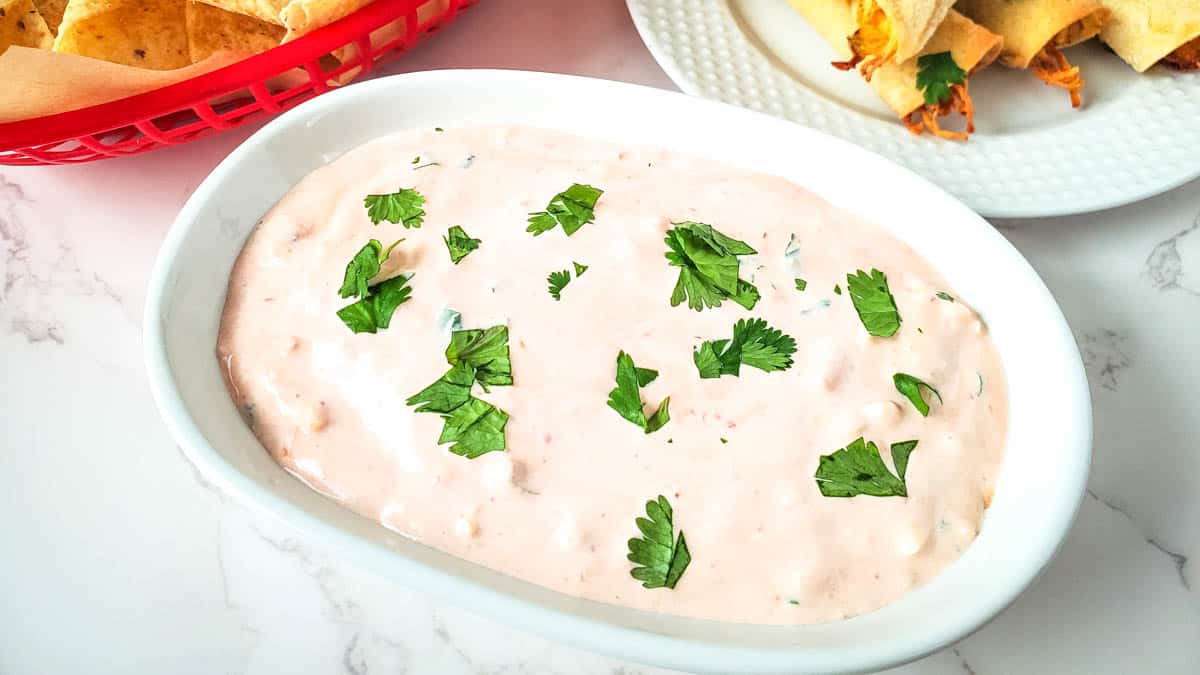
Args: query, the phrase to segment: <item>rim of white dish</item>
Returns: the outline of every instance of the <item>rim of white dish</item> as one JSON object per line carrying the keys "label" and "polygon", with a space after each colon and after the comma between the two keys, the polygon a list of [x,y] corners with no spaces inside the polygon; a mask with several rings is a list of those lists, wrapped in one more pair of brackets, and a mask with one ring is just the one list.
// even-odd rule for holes
{"label": "rim of white dish", "polygon": [[987,217],[1018,218],[1061,216],[1103,210],[1150,198],[1200,177],[1200,74],[1155,72],[1142,77],[1148,85],[1099,109],[1085,109],[1072,122],[1004,135],[977,133],[966,143],[913,135],[899,124],[864,115],[806,87],[773,62],[740,25],[730,0],[626,0],[632,19],[646,47],[674,83],[684,92],[741,106],[816,128],[882,155],[927,178]]}
{"label": "rim of white dish", "polygon": [[[1008,606],[1050,563],[1072,525],[1083,496],[1091,453],[1091,407],[1087,384],[1072,334],[1053,298],[1029,265],[1008,241],[965,206],[946,199],[961,216],[964,227],[974,227],[1003,256],[1031,276],[1039,296],[1029,300],[1054,308],[1056,317],[1044,338],[1048,349],[1061,350],[1069,362],[1065,366],[1073,408],[1064,412],[1063,424],[1072,443],[1064,451],[1072,469],[1064,479],[1055,505],[1032,537],[1037,540],[1010,581],[1001,588],[985,589],[969,608],[948,609],[946,616],[933,618],[923,641],[900,641],[881,636],[879,641],[853,649],[774,646],[760,647],[714,645],[694,638],[667,636],[549,608],[452,573],[405,558],[389,548],[333,526],[260,487],[221,456],[200,431],[174,382],[164,334],[167,289],[171,286],[174,265],[204,203],[218,197],[218,184],[237,173],[241,162],[278,136],[310,119],[368,103],[376,96],[399,96],[406,88],[432,84],[454,88],[469,88],[483,78],[514,86],[601,88],[646,101],[666,101],[681,94],[630,84],[564,75],[504,70],[443,70],[398,75],[353,85],[306,103],[276,118],[241,144],[195,189],[167,234],[151,274],[145,310],[144,349],[151,390],[162,417],[188,459],[217,487],[254,509],[288,524],[307,538],[334,551],[345,552],[354,563],[465,608],[505,620],[509,624],[588,650],[667,667],[725,673],[860,672],[899,665],[968,636]],[[928,182],[872,153],[816,131],[788,126],[787,133],[802,134],[813,144],[834,144],[838,152],[852,154],[869,172],[887,171],[936,191]],[[728,116],[728,105],[689,98],[688,106],[722,108]],[[818,630],[827,623],[814,626],[763,626],[763,630]],[[670,617],[713,626],[729,626],[734,624]],[[762,116],[762,124],[779,122]],[[737,110],[736,115],[758,115]]]}

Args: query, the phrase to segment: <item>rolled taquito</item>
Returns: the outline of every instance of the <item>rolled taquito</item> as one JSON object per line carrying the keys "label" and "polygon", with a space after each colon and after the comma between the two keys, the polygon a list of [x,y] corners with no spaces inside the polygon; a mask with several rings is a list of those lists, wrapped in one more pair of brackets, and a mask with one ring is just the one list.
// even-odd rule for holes
{"label": "rolled taquito", "polygon": [[833,63],[837,67],[847,70],[857,67],[866,79],[870,80],[877,69],[889,63],[902,63],[918,55],[937,30],[954,4],[954,0],[850,0],[851,24],[845,37],[850,50],[849,58]]}
{"label": "rolled taquito", "polygon": [[1196,0],[1099,0],[1113,15],[1100,34],[1100,39],[1138,72],[1143,72],[1158,63],[1181,70],[1200,70],[1200,3]]}
{"label": "rolled taquito", "polygon": [[[909,130],[919,134],[927,131],[942,137],[964,140],[973,129],[973,109],[966,78],[950,87],[949,95],[934,103],[927,103],[926,94],[917,83],[919,64],[923,56],[938,59],[950,58],[967,76],[990,64],[999,54],[1002,44],[1000,37],[952,10],[938,29],[914,58],[878,67],[868,85],[905,123]],[[838,56],[845,57],[852,52],[844,36],[855,26],[849,0],[791,0],[792,4],[831,45]],[[966,117],[966,134],[940,128],[938,119],[954,111]]]}
{"label": "rolled taquito", "polygon": [[1080,91],[1085,84],[1078,67],[1072,66],[1060,50],[1096,37],[1109,18],[1110,12],[1096,0],[959,0],[955,8],[976,22],[1003,37],[1004,44],[999,61],[1008,67],[1031,70],[1042,82],[1068,90],[1073,107],[1079,107],[1082,101]]}

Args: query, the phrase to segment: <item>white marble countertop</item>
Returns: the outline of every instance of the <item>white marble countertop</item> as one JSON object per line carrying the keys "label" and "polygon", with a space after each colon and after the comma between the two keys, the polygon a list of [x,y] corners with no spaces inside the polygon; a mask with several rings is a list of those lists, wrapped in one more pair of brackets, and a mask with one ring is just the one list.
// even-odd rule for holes
{"label": "white marble countertop", "polygon": [[[179,453],[154,410],[143,372],[140,328],[146,281],[156,250],[175,213],[198,182],[249,130],[240,131],[135,158],[64,168],[0,168],[0,389],[0,596],[6,617],[0,635],[0,674],[64,673],[292,673],[662,673],[563,647],[368,575],[225,499],[205,485]],[[1200,410],[1196,402],[1200,352],[1200,181],[1138,205],[1080,217],[995,223],[1032,262],[1062,305],[1084,353],[1095,406],[1095,456],[1088,499],[1060,555],[1042,578],[1000,617],[963,643],[895,672],[928,675],[1195,673],[1200,669],[1200,579],[1194,562],[1200,554]],[[673,87],[638,39],[621,0],[562,3],[552,0],[486,0],[438,38],[385,69],[389,72],[444,67],[499,67],[560,71]]]}

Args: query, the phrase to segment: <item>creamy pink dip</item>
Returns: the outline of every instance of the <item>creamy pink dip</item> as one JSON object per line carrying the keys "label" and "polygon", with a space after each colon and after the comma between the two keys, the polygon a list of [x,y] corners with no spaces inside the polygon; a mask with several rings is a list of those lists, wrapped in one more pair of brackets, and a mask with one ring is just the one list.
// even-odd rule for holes
{"label": "creamy pink dip", "polygon": [[[810,624],[870,612],[925,583],[962,554],[977,535],[1006,444],[1007,405],[1004,372],[985,325],[968,305],[934,295],[951,289],[910,247],[785,180],[662,150],[624,147],[542,130],[491,127],[402,133],[370,142],[306,177],[270,211],[251,236],[233,270],[217,348],[232,393],[261,442],[280,464],[315,489],[404,536],[505,573],[573,595],[653,611],[738,622]],[[514,385],[476,394],[510,414],[506,450],[467,460],[436,444],[443,423],[437,414],[416,414],[404,401],[446,372],[447,310],[459,311],[466,329],[508,324]],[[672,221],[701,221],[756,248],[759,255],[741,258],[741,276],[756,285],[763,297],[751,312],[731,302],[700,312],[668,303],[679,270],[665,261],[663,236]],[[907,473],[908,497],[824,498],[813,478],[819,459],[861,436],[880,445],[917,438]],[[402,237],[378,279],[412,272],[412,297],[379,334],[352,334],[336,315],[344,266],[370,237],[388,243]],[[691,353],[705,339],[729,338],[736,319],[759,317],[797,339],[793,368],[772,374],[743,366],[740,376],[700,380]],[[626,546],[647,499],[667,495],[693,558],[675,589],[646,590],[631,577]],[[672,420],[650,436],[606,406],[619,349],[661,376],[642,391],[649,411],[670,394]],[[844,290],[847,272],[875,267],[885,272],[904,323],[894,338],[869,337]],[[527,212],[543,210],[551,197],[577,181],[604,189],[592,222],[568,238],[560,228],[537,237],[525,232]],[[414,187],[428,199],[421,229],[368,221],[363,197]],[[923,418],[892,384],[895,372],[911,373],[938,388],[944,401]],[[441,237],[456,224],[483,244],[454,266]],[[572,260],[590,266],[554,300],[547,291],[546,274],[571,267]],[[795,290],[795,277],[807,279],[807,291]]]}

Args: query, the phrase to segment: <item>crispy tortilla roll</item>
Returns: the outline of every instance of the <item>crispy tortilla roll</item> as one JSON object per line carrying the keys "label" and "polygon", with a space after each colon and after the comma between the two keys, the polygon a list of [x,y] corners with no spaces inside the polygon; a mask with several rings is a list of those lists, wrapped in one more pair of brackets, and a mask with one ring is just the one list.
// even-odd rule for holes
{"label": "crispy tortilla roll", "polygon": [[75,54],[135,67],[158,70],[170,70],[190,65],[185,20],[185,0],[69,0],[53,48],[56,52]]}
{"label": "crispy tortilla roll", "polygon": [[1158,62],[1182,70],[1200,70],[1200,3],[1195,0],[1099,0],[1113,15],[1100,34],[1100,39],[1138,72],[1144,72]]}
{"label": "crispy tortilla roll", "polygon": [[1071,65],[1059,50],[1096,37],[1109,17],[1109,11],[1095,0],[959,0],[955,8],[976,22],[1003,37],[1004,45],[999,61],[1008,67],[1020,69],[1032,68],[1035,75],[1045,83],[1068,90],[1073,107],[1081,106],[1080,91],[1085,84],[1078,68]]}
{"label": "crispy tortilla roll", "polygon": [[31,0],[0,0],[0,53],[6,51],[9,46],[15,45],[25,47],[48,49],[53,41],[53,37],[45,22]]}
{"label": "crispy tortilla roll", "polygon": [[249,16],[228,11],[206,4],[189,0],[187,6],[187,28],[190,58],[194,62],[199,62],[216,52],[222,51],[253,54],[268,50],[280,44],[285,34],[283,27]]}
{"label": "crispy tortilla roll", "polygon": [[846,37],[851,55],[846,60],[833,63],[836,67],[847,70],[857,67],[868,82],[880,67],[892,62],[901,63],[915,57],[932,37],[954,4],[954,0],[851,0],[851,24]]}
{"label": "crispy tortilla roll", "polygon": [[[1002,38],[952,10],[916,58],[879,67],[869,84],[876,93],[905,123],[915,133],[930,132],[942,137],[964,140],[973,129],[973,110],[966,79],[951,87],[951,95],[937,104],[927,104],[923,93],[917,84],[919,56],[949,53],[955,64],[969,75],[987,66],[1000,54]],[[843,38],[846,30],[854,25],[849,0],[791,0],[792,4],[833,47],[839,56],[849,55],[850,48]],[[950,132],[939,127],[938,118],[956,112],[966,117],[967,133]]]}

